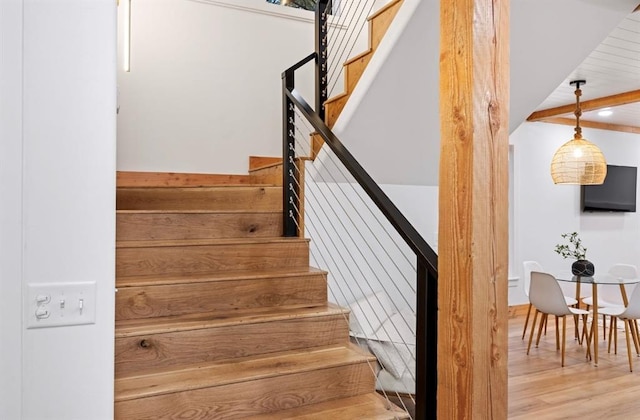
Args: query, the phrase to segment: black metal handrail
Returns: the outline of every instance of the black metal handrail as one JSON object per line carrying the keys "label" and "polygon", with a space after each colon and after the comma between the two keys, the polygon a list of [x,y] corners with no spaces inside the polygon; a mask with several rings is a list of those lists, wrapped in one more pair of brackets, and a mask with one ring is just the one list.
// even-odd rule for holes
{"label": "black metal handrail", "polygon": [[416,389],[416,419],[435,419],[437,376],[437,356],[436,352],[437,334],[437,255],[434,251],[366,171],[319,116],[293,87],[292,80],[288,78],[293,72],[288,70],[283,73],[284,98],[285,110],[290,110],[289,117],[285,118],[287,126],[283,167],[284,184],[283,199],[287,206],[285,210],[285,236],[297,236],[297,226],[293,217],[296,203],[294,197],[298,196],[293,178],[293,167],[295,160],[295,147],[288,147],[296,140],[290,125],[294,124],[293,106],[297,107],[342,163],[416,255],[417,259],[417,286]]}
{"label": "black metal handrail", "polygon": [[[378,208],[415,254],[417,258],[416,388],[416,419],[436,419],[437,387],[437,292],[438,272],[437,268],[438,258],[436,253],[344,145],[324,122],[324,104],[326,93],[326,45],[318,41],[326,38],[326,18],[322,13],[332,0],[318,1],[316,45],[318,50],[292,66],[282,73],[283,85],[283,182],[284,236],[298,236],[298,230],[295,215],[299,193],[294,173],[296,160],[295,149],[295,108],[299,110]],[[315,59],[316,68],[316,109],[315,111],[295,88],[295,71]]]}

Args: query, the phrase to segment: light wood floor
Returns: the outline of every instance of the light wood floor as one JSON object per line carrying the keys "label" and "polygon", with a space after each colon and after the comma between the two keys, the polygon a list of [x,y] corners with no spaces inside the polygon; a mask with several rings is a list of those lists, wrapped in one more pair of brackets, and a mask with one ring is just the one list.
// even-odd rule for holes
{"label": "light wood floor", "polygon": [[538,420],[561,419],[604,419],[608,420],[623,419],[640,419],[640,357],[634,356],[634,373],[629,372],[624,330],[618,333],[618,355],[608,354],[606,342],[602,338],[602,330],[600,326],[599,355],[599,366],[595,367],[593,363],[585,358],[586,347],[578,345],[573,336],[573,320],[567,320],[567,341],[565,367],[561,367],[561,358],[560,351],[555,349],[555,328],[550,321],[546,336],[541,339],[539,347],[535,349],[535,336],[529,356],[525,355],[528,342],[529,328],[525,340],[521,340],[525,317],[521,309],[509,320],[509,388],[509,419],[533,419]]}

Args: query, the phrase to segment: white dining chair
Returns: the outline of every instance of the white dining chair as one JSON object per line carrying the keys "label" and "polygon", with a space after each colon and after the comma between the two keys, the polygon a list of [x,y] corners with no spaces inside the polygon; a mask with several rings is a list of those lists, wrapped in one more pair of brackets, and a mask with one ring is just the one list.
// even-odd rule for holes
{"label": "white dining chair", "polygon": [[[567,304],[565,297],[555,277],[547,273],[532,271],[531,275],[529,297],[531,303],[536,310],[532,323],[529,341],[527,349],[527,355],[529,354],[537,321],[538,314],[542,314],[541,320],[539,325],[536,343],[538,347],[544,323],[549,315],[554,315],[558,318],[562,318],[562,333],[561,366],[564,366],[565,360],[566,334],[566,315],[581,316],[583,321],[583,327],[582,336],[587,336],[587,355],[589,355],[589,350],[590,340],[586,328],[588,311],[572,307]],[[559,349],[559,333],[558,322],[556,318],[556,349]]]}
{"label": "white dining chair", "polygon": [[[544,272],[543,268],[537,261],[533,261],[529,260],[523,262],[523,285],[525,296],[529,299],[531,276],[531,272],[535,271],[540,272]],[[525,337],[531,311],[532,305],[530,301],[528,308],[524,326],[523,330],[522,339]],[[563,294],[566,302],[568,306],[573,306],[579,302],[574,298]]]}
{"label": "white dining chair", "polygon": [[[626,308],[619,306],[604,307],[599,309],[600,313],[605,314],[612,317],[612,320],[616,319],[620,319],[624,321],[627,350],[629,363],[629,368],[631,372],[633,371],[632,362],[631,344],[630,335],[633,340],[637,356],[640,356],[640,337],[638,336],[638,332],[635,326],[638,319],[640,319],[640,287],[636,287],[632,293]],[[615,326],[615,322],[612,322],[612,327],[610,331],[610,341],[611,339],[611,330],[614,330]],[[615,334],[616,338],[617,341],[617,334]]]}
{"label": "white dining chair", "polygon": [[[625,305],[619,285],[611,284],[601,284],[597,285],[598,291],[598,307],[624,307]],[[636,265],[626,264],[615,264],[608,270],[608,274],[616,278],[631,279],[640,277]],[[588,310],[593,304],[593,297],[582,298],[582,302],[586,305]],[[603,329],[603,337],[606,341],[606,319],[607,315],[600,311],[602,315]],[[624,285],[627,296],[630,296],[636,285],[634,284]],[[610,323],[613,324],[613,319]]]}

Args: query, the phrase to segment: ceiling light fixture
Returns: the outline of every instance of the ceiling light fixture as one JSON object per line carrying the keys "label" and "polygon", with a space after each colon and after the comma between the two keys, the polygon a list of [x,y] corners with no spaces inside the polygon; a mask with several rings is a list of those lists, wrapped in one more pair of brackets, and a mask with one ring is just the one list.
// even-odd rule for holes
{"label": "ceiling light fixture", "polygon": [[607,117],[612,115],[613,113],[613,111],[609,108],[603,108],[602,110],[598,111],[597,115],[601,117]]}
{"label": "ceiling light fixture", "polygon": [[124,0],[124,8],[123,12],[124,16],[123,31],[123,70],[126,72],[130,72],[130,68],[131,34],[131,0]]}
{"label": "ceiling light fixture", "polygon": [[576,108],[574,113],[576,117],[576,124],[574,138],[561,146],[554,154],[551,165],[551,174],[554,184],[561,184],[598,185],[603,183],[607,172],[607,167],[605,158],[603,154],[597,146],[586,139],[582,138],[580,123],[580,117],[582,113],[580,106],[580,100],[581,92],[580,85],[586,84],[585,80],[570,81],[570,85],[576,85],[575,96],[576,94]]}

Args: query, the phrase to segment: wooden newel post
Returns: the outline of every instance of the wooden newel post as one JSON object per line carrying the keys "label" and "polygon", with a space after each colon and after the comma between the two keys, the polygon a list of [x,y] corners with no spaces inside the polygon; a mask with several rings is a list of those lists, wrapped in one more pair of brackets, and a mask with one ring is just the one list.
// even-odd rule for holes
{"label": "wooden newel post", "polygon": [[441,1],[440,88],[441,139],[439,206],[438,373],[438,419],[507,419],[507,349],[508,179],[509,35],[508,30],[509,0]]}

